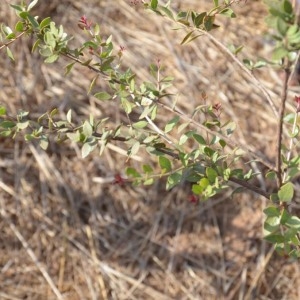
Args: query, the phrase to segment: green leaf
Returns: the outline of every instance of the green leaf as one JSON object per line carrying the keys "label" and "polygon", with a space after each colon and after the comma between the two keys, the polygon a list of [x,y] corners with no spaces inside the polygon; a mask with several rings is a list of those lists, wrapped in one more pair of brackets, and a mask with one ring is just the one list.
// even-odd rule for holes
{"label": "green leaf", "polygon": [[88,156],[96,147],[96,145],[98,144],[94,143],[87,142],[83,144],[81,151],[82,158],[84,158]]}
{"label": "green leaf", "polygon": [[157,9],[158,1],[159,0],[151,0],[150,5],[153,10],[156,10]]}
{"label": "green leaf", "polygon": [[126,99],[127,98],[122,97],[121,99],[121,103],[125,112],[128,114],[130,114],[132,111],[133,106],[134,106],[131,102]]}
{"label": "green leaf", "polygon": [[143,169],[144,173],[149,174],[153,173],[153,168],[149,165],[143,165]]}
{"label": "green leaf", "polygon": [[[69,109],[66,116],[68,123],[72,123],[72,111],[73,110]],[[55,115],[57,112],[57,110],[55,110],[51,112],[51,117]]]}
{"label": "green leaf", "polygon": [[147,179],[142,183],[145,185],[152,185],[154,183],[154,179],[153,178],[149,178]]}
{"label": "green leaf", "polygon": [[23,19],[27,19],[27,18],[29,14],[27,11],[21,11],[21,12],[17,14]]}
{"label": "green leaf", "polygon": [[12,135],[13,132],[9,129],[7,130],[5,130],[0,132],[0,136],[4,137],[8,137]]}
{"label": "green leaf", "polygon": [[0,106],[0,116],[6,115],[6,107],[2,106]]}
{"label": "green leaf", "polygon": [[275,232],[279,229],[280,223],[280,216],[274,216],[272,217],[267,217],[267,218],[264,223],[264,231],[269,233],[274,232]]}
{"label": "green leaf", "polygon": [[283,19],[279,18],[277,20],[277,29],[278,31],[281,35],[283,37],[285,36],[288,30],[289,26]]}
{"label": "green leaf", "polygon": [[176,116],[166,124],[164,131],[166,133],[170,132],[176,125],[179,122],[180,118],[179,116]]}
{"label": "green leaf", "polygon": [[56,61],[57,59],[58,61],[59,55],[55,54],[53,54],[51,55],[50,56],[46,58],[44,62],[47,63],[52,63]]}
{"label": "green leaf", "polygon": [[29,125],[29,121],[26,121],[22,122],[18,122],[16,125],[18,129],[22,130],[26,129]]}
{"label": "green leaf", "polygon": [[157,136],[149,135],[151,136],[146,137],[143,141],[144,144],[148,144],[155,140],[156,138],[157,140]]}
{"label": "green leaf", "polygon": [[104,101],[106,101],[112,99],[112,96],[106,92],[99,92],[94,95],[97,99]]}
{"label": "green leaf", "polygon": [[288,51],[285,47],[281,46],[280,46],[276,48],[275,48],[272,55],[272,59],[275,60],[279,60],[287,56],[289,52]]}
{"label": "green leaf", "polygon": [[15,30],[18,32],[22,32],[24,29],[24,25],[22,21],[18,21],[15,26]]}
{"label": "green leaf", "polygon": [[258,60],[253,66],[254,70],[255,69],[261,68],[267,65],[267,62],[264,60]]}
{"label": "green leaf", "polygon": [[30,2],[27,8],[27,11],[30,11],[38,2],[38,0],[34,0]]}
{"label": "green leaf", "polygon": [[243,63],[248,69],[252,69],[253,67],[253,62],[251,60],[247,59],[243,59]]}
{"label": "green leaf", "polygon": [[31,53],[32,52],[33,53],[38,47],[41,42],[41,39],[40,41],[39,39],[35,41],[32,47]]}
{"label": "green leaf", "polygon": [[180,138],[178,144],[180,145],[184,145],[182,144],[186,143],[187,139],[188,141],[189,136],[187,134],[183,134]]}
{"label": "green leaf", "polygon": [[70,72],[75,64],[75,62],[73,62],[69,64],[65,67],[66,71],[65,69],[65,74],[63,75],[67,76]]}
{"label": "green leaf", "polygon": [[277,178],[277,173],[274,171],[269,171],[268,173],[267,171],[266,177],[267,179],[274,180]]}
{"label": "green leaf", "polygon": [[169,190],[180,183],[182,178],[182,171],[179,171],[174,173],[169,176],[168,177],[166,186],[167,190]]}
{"label": "green leaf", "polygon": [[271,243],[283,243],[285,240],[283,236],[278,234],[272,234],[265,236],[264,239]]}
{"label": "green leaf", "polygon": [[13,61],[15,61],[14,57],[10,49],[8,48],[10,47],[6,47],[6,51],[9,58]]}
{"label": "green leaf", "polygon": [[202,12],[204,13],[200,13],[194,20],[194,23],[195,27],[199,28],[203,23],[204,18],[207,16],[207,12]]}
{"label": "green leaf", "polygon": [[167,6],[162,7],[160,8],[165,14],[166,15],[170,18],[170,19],[175,20],[172,12]]}
{"label": "green leaf", "polygon": [[178,128],[177,130],[178,132],[179,133],[184,130],[184,129],[190,125],[190,122],[188,122],[181,124]]}
{"label": "green leaf", "polygon": [[44,136],[39,140],[39,144],[40,146],[43,150],[47,150],[48,146],[49,146],[49,142],[47,137],[45,136]]}
{"label": "green leaf", "polygon": [[46,27],[50,24],[51,20],[51,19],[52,18],[48,17],[44,19],[43,19],[39,25],[39,28],[42,29],[45,27]]}
{"label": "green leaf", "polygon": [[82,128],[83,132],[83,133],[85,136],[86,137],[91,137],[93,133],[93,128],[91,124],[87,121],[85,121]]}
{"label": "green leaf", "polygon": [[265,214],[269,217],[278,217],[280,216],[280,212],[278,207],[272,206],[270,206],[263,210],[264,214]]}
{"label": "green leaf", "polygon": [[201,195],[203,192],[203,187],[201,187],[201,186],[197,184],[193,184],[192,187],[192,192],[197,195]]}
{"label": "green leaf", "polygon": [[236,15],[233,10],[229,8],[226,8],[222,10],[218,13],[220,14],[230,18],[236,18]]}
{"label": "green leaf", "polygon": [[227,144],[226,143],[224,140],[220,139],[219,142],[220,146],[223,148],[225,148]]}
{"label": "green leaf", "polygon": [[206,145],[207,144],[205,140],[201,135],[197,134],[193,134],[193,138],[201,145]]}
{"label": "green leaf", "polygon": [[132,168],[133,167],[129,167],[127,168],[126,169],[126,175],[129,177],[137,178],[141,177],[140,173],[137,172],[136,169]]}
{"label": "green leaf", "polygon": [[202,178],[199,182],[199,184],[202,188],[206,189],[209,185],[210,187],[210,183],[208,179],[209,178],[204,178],[206,177]]}
{"label": "green leaf", "polygon": [[288,14],[292,14],[293,12],[293,7],[290,1],[288,0],[284,0],[283,4],[283,8],[284,12]]}
{"label": "green leaf", "polygon": [[208,179],[211,184],[215,183],[215,181],[218,176],[218,174],[213,168],[209,167],[206,170],[206,175]]}
{"label": "green leaf", "polygon": [[6,129],[10,129],[16,126],[16,123],[12,121],[4,121],[0,122],[0,127]]}
{"label": "green leaf", "polygon": [[293,228],[289,228],[288,230],[283,233],[283,235],[286,241],[291,241],[293,244],[298,245],[299,245],[299,240],[297,238],[297,229]]}
{"label": "green leaf", "polygon": [[16,12],[22,12],[23,11],[23,7],[19,5],[16,5],[10,4],[11,7],[15,9]]}
{"label": "green leaf", "polygon": [[279,201],[286,202],[290,202],[292,199],[294,195],[294,188],[292,183],[290,182],[287,183],[281,187],[278,193]]}
{"label": "green leaf", "polygon": [[290,228],[294,228],[295,229],[300,230],[300,218],[299,218],[296,216],[292,216],[286,220],[285,225]]}
{"label": "green leaf", "polygon": [[208,157],[212,157],[213,156],[215,152],[212,148],[206,147],[204,148],[204,152]]}
{"label": "green leaf", "polygon": [[206,31],[211,31],[214,27],[214,23],[215,17],[213,16],[207,16],[204,20],[204,27]]}
{"label": "green leaf", "polygon": [[235,45],[232,45],[228,46],[228,49],[235,55],[236,55],[243,50],[244,46],[245,45],[241,45],[237,47],[233,46]]}
{"label": "green leaf", "polygon": [[188,33],[183,39],[180,44],[183,45],[188,43],[190,38],[192,35],[194,31],[192,31]]}
{"label": "green leaf", "polygon": [[128,151],[128,155],[134,155],[138,153],[140,146],[140,144],[137,140],[137,143],[136,141]]}
{"label": "green leaf", "polygon": [[152,106],[153,108],[151,112],[151,120],[155,120],[157,115],[157,105],[154,105]]}
{"label": "green leaf", "polygon": [[39,24],[36,19],[32,16],[28,14],[27,18],[31,24],[34,28],[38,28],[39,26]]}
{"label": "green leaf", "polygon": [[159,156],[159,164],[161,168],[163,173],[165,173],[171,171],[172,167],[172,165],[169,159],[163,156]]}
{"label": "green leaf", "polygon": [[142,121],[138,121],[138,122],[132,124],[133,128],[140,129],[145,128],[148,124],[148,122],[143,120]]}

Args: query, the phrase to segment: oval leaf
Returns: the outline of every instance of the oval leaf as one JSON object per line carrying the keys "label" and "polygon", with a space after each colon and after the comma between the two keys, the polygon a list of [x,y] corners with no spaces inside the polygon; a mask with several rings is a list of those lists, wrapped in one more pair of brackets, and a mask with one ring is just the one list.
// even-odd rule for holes
{"label": "oval leaf", "polygon": [[294,193],[294,188],[292,183],[290,182],[287,183],[281,187],[278,193],[279,201],[286,202],[290,202],[292,200]]}

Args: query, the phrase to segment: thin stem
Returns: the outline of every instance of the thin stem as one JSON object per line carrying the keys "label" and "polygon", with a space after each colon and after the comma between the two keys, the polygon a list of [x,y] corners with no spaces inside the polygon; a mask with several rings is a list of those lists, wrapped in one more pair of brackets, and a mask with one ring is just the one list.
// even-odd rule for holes
{"label": "thin stem", "polygon": [[9,40],[8,42],[3,44],[3,45],[0,46],[0,50],[1,50],[6,47],[7,47],[11,44],[17,40],[27,32],[27,30],[24,31],[20,33],[20,34],[13,39]]}
{"label": "thin stem", "polygon": [[[298,116],[298,112],[296,112],[295,115],[292,131],[292,136],[290,140],[288,151],[286,157],[287,162],[291,161],[290,160],[291,155],[293,146],[294,144],[294,137],[293,137],[296,131],[297,122]],[[287,170],[285,170],[283,177],[283,181],[284,183],[287,177]]]}
{"label": "thin stem", "polygon": [[202,124],[192,119],[183,113],[174,108],[173,109],[164,104],[160,102],[158,104],[167,110],[176,114],[182,119],[189,122],[197,127],[201,128],[202,129],[208,133],[208,134],[217,136],[222,139],[229,145],[234,148],[239,148],[244,151],[248,153],[249,155],[255,159],[260,162],[271,170],[275,170],[276,167],[270,162],[267,159],[260,156],[255,152],[243,145],[239,144],[236,143],[227,137],[222,134],[215,131],[211,130]]}
{"label": "thin stem", "polygon": [[285,110],[285,106],[287,98],[288,85],[290,74],[290,69],[291,68],[287,67],[285,69],[283,86],[281,96],[281,103],[280,107],[278,125],[277,132],[277,136],[276,157],[276,163],[277,183],[277,187],[280,188],[282,184],[282,167],[281,150],[282,142],[283,122],[284,114]]}
{"label": "thin stem", "polygon": [[229,181],[233,182],[237,184],[262,196],[269,200],[270,198],[270,193],[267,192],[259,188],[248,182],[244,180],[240,180],[240,179],[234,177],[230,177],[229,180]]}
{"label": "thin stem", "polygon": [[60,53],[64,56],[78,63],[83,66],[88,68],[92,71],[96,73],[101,74],[107,80],[114,83],[120,84],[124,84],[119,80],[115,79],[108,75],[104,72],[90,65],[87,65],[82,61],[76,57],[72,54],[68,52],[64,53]]}
{"label": "thin stem", "polygon": [[275,116],[278,117],[278,113],[273,101],[269,93],[265,87],[263,85],[254,75],[234,54],[224,45],[208,32],[200,29],[196,29],[200,32],[204,35],[205,35],[221,50],[229,56],[230,56],[233,61],[236,62],[239,67],[248,75],[255,86],[261,90],[261,91],[265,96]]}

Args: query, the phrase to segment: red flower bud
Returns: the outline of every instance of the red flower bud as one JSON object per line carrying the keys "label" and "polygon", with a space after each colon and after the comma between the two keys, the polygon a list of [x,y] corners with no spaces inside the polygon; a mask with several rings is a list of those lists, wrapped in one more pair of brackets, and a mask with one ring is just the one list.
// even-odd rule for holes
{"label": "red flower bud", "polygon": [[199,200],[197,196],[194,194],[192,194],[188,196],[189,203],[190,202],[195,204],[198,203],[198,199]]}
{"label": "red flower bud", "polygon": [[78,24],[79,28],[83,30],[86,29],[86,30],[90,30],[91,28],[92,22],[87,20],[86,16],[82,16],[79,21]]}
{"label": "red flower bud", "polygon": [[221,103],[217,102],[219,103],[217,103],[213,105],[213,109],[217,111],[218,112],[221,108],[222,104],[221,106]]}
{"label": "red flower bud", "polygon": [[113,184],[115,184],[123,186],[125,183],[125,179],[119,174],[115,174]]}
{"label": "red flower bud", "polygon": [[299,113],[300,111],[300,96],[295,96],[294,100],[296,103],[296,112]]}

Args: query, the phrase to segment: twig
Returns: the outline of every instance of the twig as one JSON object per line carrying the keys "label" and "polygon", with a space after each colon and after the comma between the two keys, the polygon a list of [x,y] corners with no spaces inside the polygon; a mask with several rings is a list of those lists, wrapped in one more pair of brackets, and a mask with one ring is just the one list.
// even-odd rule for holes
{"label": "twig", "polygon": [[158,103],[167,110],[172,112],[176,114],[182,119],[191,123],[200,128],[204,130],[211,135],[213,135],[217,136],[225,141],[230,146],[235,148],[239,148],[244,151],[248,153],[249,155],[255,159],[260,162],[271,170],[276,170],[276,167],[270,162],[260,156],[259,156],[253,151],[247,148],[246,146],[238,144],[233,141],[227,137],[215,131],[211,130],[205,126],[200,123],[197,122],[175,108],[173,109],[164,104],[160,102]]}
{"label": "twig", "polygon": [[261,91],[265,96],[275,116],[278,117],[278,113],[276,108],[270,95],[266,88],[263,85],[254,75],[234,54],[224,45],[220,42],[212,35],[208,32],[200,29],[196,29],[204,35],[205,35],[220,49],[229,56],[230,56],[233,61],[236,62],[239,67],[248,75],[255,86],[261,90]]}
{"label": "twig", "polygon": [[278,124],[277,133],[276,157],[276,163],[277,183],[277,187],[280,188],[282,184],[282,172],[281,168],[282,166],[281,151],[282,141],[283,121],[286,101],[287,97],[288,83],[290,75],[290,68],[287,66],[284,71],[285,71],[284,76],[285,74],[284,79],[281,96],[281,103],[280,107]]}
{"label": "twig", "polygon": [[20,33],[20,34],[13,39],[9,40],[8,42],[3,44],[3,45],[0,46],[0,50],[1,50],[6,47],[7,47],[18,39],[28,31],[26,30]]}
{"label": "twig", "polygon": [[269,200],[270,198],[270,193],[267,192],[262,189],[257,187],[250,183],[244,180],[240,180],[240,179],[234,177],[230,177],[229,180],[230,181],[235,183],[241,186],[262,196]]}
{"label": "twig", "polygon": [[[294,135],[296,131],[297,125],[298,113],[299,115],[298,111],[296,111],[293,124],[292,133],[292,138],[291,136],[290,141],[288,149],[286,156],[286,161],[289,162],[291,157],[293,147],[294,143],[294,139],[293,135]],[[286,178],[288,173],[287,170],[285,170],[283,176],[283,180],[281,181],[285,182]]]}
{"label": "twig", "polygon": [[85,62],[76,57],[72,54],[68,52],[64,53],[62,52],[61,54],[66,57],[78,63],[83,66],[87,67],[88,68],[94,72],[102,75],[107,80],[114,83],[120,84],[124,84],[124,82],[122,82],[108,75],[104,72],[88,64],[85,64]]}

